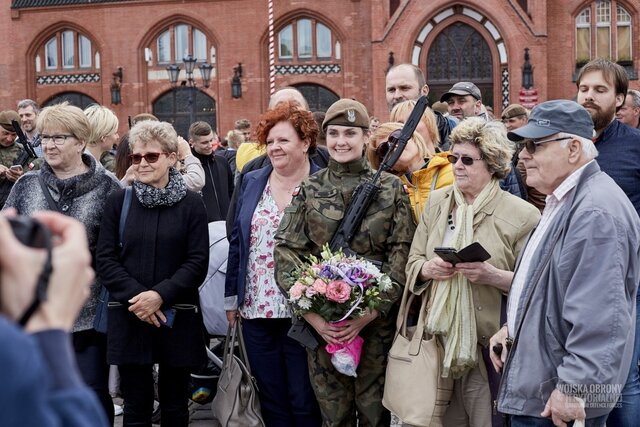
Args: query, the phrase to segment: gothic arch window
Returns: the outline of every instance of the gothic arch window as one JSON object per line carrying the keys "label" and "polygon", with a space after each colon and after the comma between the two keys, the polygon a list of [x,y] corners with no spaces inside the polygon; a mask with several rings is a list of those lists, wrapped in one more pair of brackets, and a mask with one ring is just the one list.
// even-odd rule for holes
{"label": "gothic arch window", "polygon": [[63,102],[67,102],[84,110],[87,107],[92,104],[96,104],[98,102],[90,97],[82,93],[78,92],[63,92],[52,97],[43,104],[43,107],[58,104]]}
{"label": "gothic arch window", "polygon": [[303,17],[290,22],[280,29],[277,36],[277,45],[276,49],[278,62],[282,63],[313,62],[331,61],[340,60],[341,56],[341,44],[332,30],[325,24],[318,20],[313,18]]}
{"label": "gothic arch window", "polygon": [[210,124],[214,130],[217,128],[216,123],[216,104],[214,99],[196,88],[186,87],[179,87],[161,95],[153,104],[153,113],[159,120],[168,122],[172,124],[179,135],[187,139],[189,126],[196,121],[204,121]]}
{"label": "gothic arch window", "polygon": [[590,4],[579,12],[575,19],[576,35],[576,63],[581,65],[598,56],[623,63],[630,63],[634,59],[632,42],[633,38],[632,16],[625,7],[616,0],[598,0]]}
{"label": "gothic arch window", "polygon": [[215,48],[211,43],[206,34],[201,29],[189,24],[180,22],[171,25],[161,31],[146,50],[147,60],[149,64],[162,68],[170,64],[183,62],[183,58],[190,54],[199,62],[207,62],[211,64],[215,64]]}
{"label": "gothic arch window", "polygon": [[483,36],[472,27],[462,22],[456,22],[443,29],[436,37],[428,51],[427,62],[427,78],[430,88],[430,101],[436,101],[455,83],[461,81],[470,81],[477,85],[481,91],[484,105],[493,105],[493,60],[490,48]]}
{"label": "gothic arch window", "polygon": [[312,84],[298,84],[293,86],[302,93],[309,105],[310,111],[317,112],[315,111],[325,112],[332,104],[340,99],[340,97],[332,91],[320,85]]}
{"label": "gothic arch window", "polygon": [[35,58],[35,65],[36,73],[40,75],[45,74],[50,74],[62,72],[85,71],[94,71],[100,69],[100,54],[88,36],[72,29],[61,29],[52,35],[38,48]]}

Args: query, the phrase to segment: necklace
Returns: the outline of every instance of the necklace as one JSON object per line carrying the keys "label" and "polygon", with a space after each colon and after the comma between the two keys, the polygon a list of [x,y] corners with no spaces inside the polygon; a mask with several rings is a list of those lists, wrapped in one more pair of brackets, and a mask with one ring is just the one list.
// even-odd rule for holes
{"label": "necklace", "polygon": [[293,193],[293,191],[298,184],[299,184],[301,180],[295,180],[294,184],[292,185],[288,185],[290,184],[285,182],[274,172],[272,172],[271,177],[273,177],[276,182],[277,182],[277,186],[279,190],[283,190],[287,192],[289,194]]}

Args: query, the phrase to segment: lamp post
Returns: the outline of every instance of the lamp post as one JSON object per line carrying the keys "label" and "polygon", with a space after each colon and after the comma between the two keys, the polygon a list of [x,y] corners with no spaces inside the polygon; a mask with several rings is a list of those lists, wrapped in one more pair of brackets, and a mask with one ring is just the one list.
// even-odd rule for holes
{"label": "lamp post", "polygon": [[[195,122],[195,108],[194,103],[195,93],[197,90],[197,85],[194,75],[194,71],[197,60],[190,54],[183,58],[185,66],[186,80],[181,83],[181,86],[188,86],[188,93],[189,97],[188,101],[189,107],[189,113],[190,123]],[[172,86],[175,91],[181,70],[180,66],[174,63],[169,65],[166,69]],[[207,63],[204,63],[199,66],[203,82],[203,87],[208,88],[210,84],[211,73],[213,66]]]}

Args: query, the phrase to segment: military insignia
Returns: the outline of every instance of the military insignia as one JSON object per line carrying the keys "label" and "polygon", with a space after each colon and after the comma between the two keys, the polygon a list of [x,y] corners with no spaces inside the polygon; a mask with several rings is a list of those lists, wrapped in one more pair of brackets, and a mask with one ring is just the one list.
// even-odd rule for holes
{"label": "military insignia", "polygon": [[293,197],[297,196],[300,192],[300,186],[297,186],[294,190],[292,194]]}
{"label": "military insignia", "polygon": [[349,109],[347,111],[347,120],[352,123],[353,123],[356,121],[356,117],[355,110]]}
{"label": "military insignia", "polygon": [[410,192],[408,186],[403,184],[403,187],[405,194],[410,194]]}
{"label": "military insignia", "polygon": [[35,166],[35,165],[32,161],[30,164],[29,162],[28,168],[29,170],[33,170]]}

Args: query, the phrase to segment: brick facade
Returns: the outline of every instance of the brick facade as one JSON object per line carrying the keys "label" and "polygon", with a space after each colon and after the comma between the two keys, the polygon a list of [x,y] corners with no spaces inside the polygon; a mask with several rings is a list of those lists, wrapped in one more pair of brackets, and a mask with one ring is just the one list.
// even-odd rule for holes
{"label": "brick facade", "polygon": [[[266,106],[270,91],[268,1],[242,0],[209,0],[47,1],[13,0],[14,9],[6,4],[0,11],[5,43],[0,46],[0,77],[5,83],[0,89],[1,109],[15,108],[16,100],[27,97],[42,103],[63,92],[78,92],[112,108],[121,120],[121,131],[126,130],[126,116],[151,111],[158,98],[172,89],[163,66],[147,65],[144,48],[153,46],[158,35],[168,26],[185,23],[202,31],[215,49],[214,73],[209,88],[198,88],[215,100],[217,129],[226,132],[237,118],[246,117],[254,122]],[[504,95],[508,102],[518,102],[524,49],[529,48],[534,71],[534,82],[540,100],[575,97],[575,85],[572,80],[576,62],[575,16],[591,2],[574,0],[500,0],[481,2],[394,0],[273,0],[275,34],[291,20],[310,18],[327,26],[340,44],[340,57],[327,61],[294,62],[298,67],[275,75],[275,86],[303,84],[320,85],[341,97],[353,97],[364,103],[371,113],[385,120],[388,116],[384,95],[384,75],[389,63],[389,52],[393,51],[395,63],[414,62],[425,71],[430,48],[442,30],[455,23],[464,23],[477,32],[489,48],[494,110],[500,112]],[[89,38],[100,57],[100,69],[55,71],[44,81],[43,64],[38,74],[35,57],[54,33],[70,29]],[[637,74],[640,65],[640,6],[631,1],[618,1],[632,16],[634,62],[631,67]],[[110,85],[113,72],[122,66],[121,105],[111,105]],[[233,99],[231,92],[233,69],[240,61],[243,68],[241,99]],[[68,82],[68,75],[96,74],[82,83]],[[319,64],[340,72],[319,72],[329,69],[308,67]],[[640,88],[639,80],[632,80],[631,87]]]}

